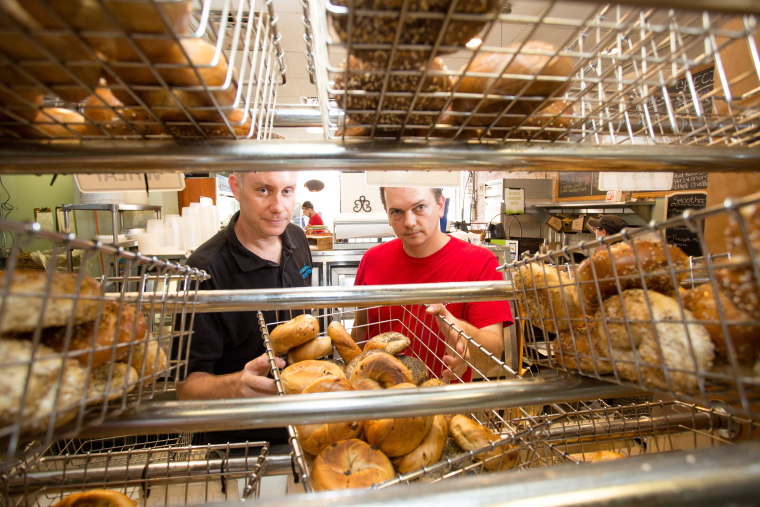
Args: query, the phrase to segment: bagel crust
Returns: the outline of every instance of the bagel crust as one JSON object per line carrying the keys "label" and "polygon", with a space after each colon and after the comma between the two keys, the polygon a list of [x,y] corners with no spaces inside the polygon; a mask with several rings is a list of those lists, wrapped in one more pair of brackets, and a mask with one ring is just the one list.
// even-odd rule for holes
{"label": "bagel crust", "polygon": [[293,348],[315,338],[319,332],[318,320],[313,316],[309,314],[303,314],[294,318],[275,327],[270,334],[270,340],[273,351],[276,355],[281,355]]}
{"label": "bagel crust", "polygon": [[[365,421],[364,432],[366,441],[378,448],[387,456],[392,457],[403,456],[411,452],[418,447],[428,433],[432,425],[434,416],[429,415],[403,418],[394,418]],[[401,383],[392,388],[415,388],[415,384]]]}
{"label": "bagel crust", "polygon": [[315,458],[311,472],[312,487],[316,491],[363,488],[367,488],[393,478],[395,474],[393,467],[388,457],[379,450],[358,439],[349,439],[331,445],[326,448]]}
{"label": "bagel crust", "polygon": [[[500,437],[476,421],[464,415],[458,414],[452,417],[449,424],[449,431],[456,442],[464,451],[477,451],[486,447],[493,442],[498,442]],[[476,460],[484,462],[484,467],[488,470],[504,470],[512,467],[516,461],[517,453],[505,454],[511,447],[499,447],[492,450],[478,453],[474,456]]]}
{"label": "bagel crust", "polygon": [[351,372],[349,380],[356,389],[358,385],[362,385],[364,389],[383,388],[389,388],[402,383],[413,383],[413,378],[409,369],[395,357],[385,352],[378,351],[360,359]]}
{"label": "bagel crust", "polygon": [[346,365],[347,364],[356,357],[360,355],[362,351],[341,323],[337,321],[332,321],[328,326],[327,333],[333,345],[337,350]]}
{"label": "bagel crust", "polygon": [[289,350],[287,356],[288,364],[293,364],[301,361],[308,360],[318,359],[331,353],[333,349],[332,343],[328,335],[321,336],[318,336],[308,341]]}
{"label": "bagel crust", "polygon": [[447,416],[438,414],[434,416],[430,429],[420,444],[412,451],[404,456],[393,459],[392,461],[396,469],[400,473],[408,473],[436,463],[441,457],[449,431]]}
{"label": "bagel crust", "polygon": [[55,507],[68,507],[85,506],[108,507],[133,507],[137,504],[127,496],[117,491],[102,489],[96,489],[88,491],[76,493],[66,496],[52,506]]}
{"label": "bagel crust", "polygon": [[364,351],[378,349],[394,355],[398,354],[405,350],[410,344],[410,339],[406,336],[398,332],[390,331],[375,336],[368,341],[364,347]]}
{"label": "bagel crust", "polygon": [[330,377],[345,378],[342,369],[336,364],[328,361],[316,360],[306,360],[291,365],[287,367],[280,372],[280,379],[285,394],[298,394],[302,393],[304,389],[322,377]]}
{"label": "bagel crust", "polygon": [[[345,422],[307,425],[297,426],[300,442],[305,452],[315,455],[319,454],[325,448],[340,441],[358,437],[361,433],[363,426],[362,421]],[[347,380],[335,377],[322,377],[304,389],[303,394],[323,392],[353,391],[352,386]]]}

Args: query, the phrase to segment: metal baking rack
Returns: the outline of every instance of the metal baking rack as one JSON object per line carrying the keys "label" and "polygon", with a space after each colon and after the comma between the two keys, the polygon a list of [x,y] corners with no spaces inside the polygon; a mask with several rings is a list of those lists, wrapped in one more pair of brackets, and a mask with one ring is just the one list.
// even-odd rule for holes
{"label": "metal baking rack", "polygon": [[[105,27],[83,26],[75,14],[69,16],[53,8],[50,0],[40,0],[32,5],[46,11],[44,16],[26,13],[23,2],[7,2],[2,15],[6,20],[0,25],[0,39],[26,41],[34,57],[5,50],[2,66],[8,78],[0,87],[0,136],[12,139],[101,139],[154,139],[191,138],[270,139],[278,87],[286,82],[284,58],[272,0],[226,0],[220,3],[209,0],[144,0],[131,4],[143,8],[140,15],[155,22],[144,32],[130,26],[120,17],[122,6],[100,0],[84,6],[98,11],[86,13],[90,19],[101,19]],[[178,56],[174,61],[163,61],[156,55],[146,53],[142,44],[172,44]],[[162,9],[166,7],[175,13],[184,4],[191,8],[183,30]],[[129,48],[129,57],[100,52],[99,40]],[[208,53],[191,61],[183,44],[206,44]],[[69,46],[68,52],[51,44],[51,39]],[[102,81],[82,79],[94,73],[102,75]],[[71,73],[72,64],[84,70]]]}
{"label": "metal baking rack", "polygon": [[[3,407],[0,428],[0,468],[11,462],[16,451],[29,443],[37,448],[63,436],[76,434],[84,425],[103,420],[108,415],[139,407],[173,389],[186,364],[186,354],[172,355],[172,346],[178,351],[188,349],[190,340],[188,329],[194,317],[193,303],[199,282],[207,276],[201,271],[130,252],[118,247],[77,239],[72,235],[42,230],[38,224],[21,224],[2,218],[0,228],[10,245],[4,268],[0,273],[0,320],[3,324],[1,335],[4,353],[0,359],[0,368],[5,374],[4,394],[10,401]],[[69,304],[73,308],[90,308],[79,323],[78,312],[70,311],[52,328],[42,316],[55,311],[56,306]],[[102,256],[114,257],[121,276],[89,276],[90,272],[101,272]],[[25,307],[32,317],[22,330],[11,319],[14,313],[23,312]],[[72,272],[67,272],[67,256],[71,252],[77,261]],[[30,252],[44,253],[48,261],[42,265]],[[84,341],[87,346],[72,347],[73,340]],[[24,281],[23,277],[38,280],[35,285]],[[145,329],[145,336],[138,336],[136,329]],[[144,328],[139,325],[140,319],[145,319]],[[153,352],[141,354],[143,348]]]}
{"label": "metal baking rack", "polygon": [[[426,468],[400,475],[379,485],[380,488],[416,480],[431,481],[466,473],[484,473],[490,470],[507,468],[518,448],[521,440],[549,424],[549,418],[537,417],[535,407],[516,407],[511,409],[491,408],[467,414],[502,438],[488,446],[474,451],[458,451],[442,458],[441,462]],[[427,366],[429,378],[437,378],[435,371],[449,371],[458,381],[464,381],[464,373],[451,371],[442,360],[443,350],[448,354],[457,354],[456,350],[440,336],[438,330],[433,328],[431,317],[425,315],[425,305],[403,305],[401,315],[372,324],[355,325],[356,312],[378,310],[383,307],[348,307],[327,309],[319,315],[322,328],[331,321],[338,321],[349,331],[355,328],[377,334],[395,329],[411,339],[410,355],[424,362]],[[452,323],[444,319],[444,324],[453,328],[467,345],[474,345],[479,352],[471,357],[480,357],[478,361],[463,358],[473,377],[485,381],[520,378],[508,365],[485,349]],[[297,427],[288,425],[294,453],[294,461],[307,491],[311,491],[309,460],[300,444]],[[285,396],[280,382],[280,371],[276,366],[269,342],[269,332],[289,319],[267,322],[259,311],[259,322],[270,356],[272,369],[279,394]],[[426,345],[419,337],[429,333],[432,338]],[[562,417],[562,411],[558,406],[551,419]],[[365,340],[356,342],[361,348],[371,336],[366,336]],[[333,359],[342,365],[342,361],[336,353]]]}
{"label": "metal baking rack", "polygon": [[[333,138],[364,137],[413,140],[476,140],[482,142],[526,142],[546,144],[636,145],[667,144],[746,147],[757,146],[759,119],[757,78],[760,70],[755,34],[758,11],[739,15],[716,2],[703,2],[693,10],[641,7],[630,1],[617,4],[521,0],[493,2],[493,9],[475,14],[464,0],[441,12],[416,12],[414,2],[400,2],[397,10],[369,8],[368,3],[331,0],[311,0],[303,9],[309,22],[312,55],[325,129]],[[497,79],[512,58],[523,57],[567,58],[572,69],[567,78],[542,75],[542,68],[515,70],[511,66],[507,75],[517,82],[511,95],[500,95],[492,85],[479,93],[459,91],[459,78]],[[446,28],[466,26],[482,25],[477,34],[482,43],[467,48],[463,42],[453,43]],[[501,53],[507,58],[495,69],[473,68],[473,59],[485,52]],[[439,32],[409,40],[405,31],[423,21],[444,28]],[[567,90],[534,92],[538,85],[554,90],[567,79]],[[374,63],[364,56],[374,50],[386,57]],[[451,86],[429,86],[436,78],[450,80]],[[524,43],[536,40],[552,44],[538,49]],[[446,68],[434,70],[434,57],[441,57]],[[342,65],[349,55],[360,59],[351,65]],[[382,27],[386,33],[373,33],[367,26]],[[415,66],[409,63],[413,54],[419,55]],[[459,100],[466,100],[467,107],[459,107]]]}
{"label": "metal baking rack", "polygon": [[[524,275],[527,283],[515,285],[519,314],[515,316],[525,339],[525,360],[530,363],[624,384],[630,383],[707,407],[718,401],[727,404],[734,413],[757,417],[760,413],[760,381],[756,344],[760,323],[754,315],[737,310],[721,282],[723,275],[736,273],[745,292],[741,299],[752,301],[758,288],[756,244],[752,244],[760,193],[700,210],[690,210],[680,216],[634,229],[628,229],[602,240],[591,240],[560,250],[530,257],[504,266],[510,280],[516,281]],[[630,303],[610,315],[624,290],[634,285],[654,291],[657,276],[669,280],[679,290],[671,295],[671,303],[678,311],[660,319],[653,314],[654,297],[645,296],[640,312]],[[643,269],[647,254],[636,246],[641,240],[663,244],[683,233],[690,245],[696,243],[704,255],[685,262],[675,260],[674,254],[667,254],[659,267]],[[621,241],[631,245],[630,268],[620,266],[602,274],[591,269],[591,279],[580,281],[577,276],[582,263],[574,261],[575,252],[589,256],[607,254],[614,259],[615,244]],[[738,238],[717,246],[706,242],[705,228],[721,231],[734,228]],[[703,364],[694,354],[708,333],[715,353],[709,364]],[[592,299],[605,301],[600,309],[587,308],[588,298],[579,297],[585,289],[591,289]],[[558,270],[568,277],[534,284],[530,279],[538,279]],[[714,316],[702,312],[708,305],[714,308]],[[748,259],[738,251],[739,246],[747,247]],[[685,336],[678,344],[673,344],[675,335]],[[611,291],[597,290],[602,285],[611,287]],[[700,286],[706,292],[692,296]],[[627,319],[620,319],[620,311],[626,312]],[[573,308],[572,301],[577,301],[579,308]]]}
{"label": "metal baking rack", "polygon": [[264,465],[270,450],[267,443],[253,443],[198,446],[190,445],[187,435],[152,435],[138,439],[132,438],[89,441],[66,441],[53,444],[41,454],[27,457],[23,465],[12,470],[3,477],[2,488],[9,507],[42,506],[53,504],[65,496],[78,491],[105,488],[123,493],[139,505],[190,505],[229,501],[249,500],[259,496]]}

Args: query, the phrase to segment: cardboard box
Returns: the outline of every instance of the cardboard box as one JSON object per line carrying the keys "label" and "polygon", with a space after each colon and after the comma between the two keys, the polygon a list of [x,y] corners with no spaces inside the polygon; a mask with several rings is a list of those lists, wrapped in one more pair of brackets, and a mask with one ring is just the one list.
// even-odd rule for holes
{"label": "cardboard box", "polygon": [[563,228],[563,221],[561,217],[553,216],[551,217],[550,217],[547,223],[549,227],[557,232],[562,232]]}
{"label": "cardboard box", "polygon": [[572,232],[581,233],[579,232],[584,232],[584,229],[586,222],[587,217],[584,215],[582,215],[572,220],[571,224],[571,228]]}
{"label": "cardboard box", "polygon": [[333,240],[332,236],[306,236],[309,244],[312,249],[321,250],[333,250]]}

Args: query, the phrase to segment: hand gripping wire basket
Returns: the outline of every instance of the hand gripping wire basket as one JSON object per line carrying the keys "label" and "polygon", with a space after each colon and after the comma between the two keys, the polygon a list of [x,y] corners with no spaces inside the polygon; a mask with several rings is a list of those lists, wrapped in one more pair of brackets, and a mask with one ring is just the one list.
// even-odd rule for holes
{"label": "hand gripping wire basket", "polygon": [[[13,242],[0,275],[0,376],[0,435],[2,463],[10,465],[17,450],[29,443],[45,444],[62,435],[73,435],[86,425],[102,420],[106,415],[134,408],[174,388],[187,360],[175,359],[171,349],[187,350],[191,333],[175,330],[174,323],[192,323],[194,315],[194,296],[205,272],[133,253],[119,247],[75,239],[74,235],[65,235],[43,230],[36,224],[21,224],[4,220],[0,224],[6,238]],[[120,276],[87,275],[100,270],[105,258],[120,268]],[[75,271],[67,271],[65,259],[73,251],[80,260]],[[28,252],[49,251],[50,261],[42,265]],[[175,329],[188,329],[183,324]]]}
{"label": "hand gripping wire basket", "polygon": [[[715,402],[727,403],[734,412],[756,417],[760,414],[760,331],[758,259],[759,194],[698,211],[690,210],[678,217],[634,230],[625,229],[617,235],[525,259],[505,266],[514,285],[525,339],[525,358],[533,364],[566,370],[619,383],[633,383],[645,389],[664,392],[709,408]],[[691,231],[704,255],[697,259],[688,257],[677,247],[667,244],[678,227]],[[573,260],[573,253],[584,253],[589,256],[580,263]]]}
{"label": "hand gripping wire basket", "polygon": [[[392,459],[397,475],[375,486],[380,488],[415,481],[431,482],[464,474],[482,473],[513,468],[523,440],[528,438],[540,428],[546,427],[551,419],[562,417],[562,409],[558,407],[548,416],[537,416],[539,407],[501,408],[496,407],[456,416],[475,422],[491,435],[475,447],[461,448],[452,437],[446,437],[452,416],[446,406],[441,406],[441,415],[427,416],[433,421],[429,431],[437,424],[441,425],[445,434],[437,456],[422,466],[404,462],[405,456],[397,456]],[[493,355],[450,322],[444,321],[441,325],[453,328],[460,340],[478,352],[463,358],[467,371],[452,371],[442,359],[443,353],[456,354],[456,343],[447,342],[432,322],[431,317],[425,317],[425,304],[400,306],[404,311],[390,319],[370,324],[356,324],[357,313],[381,309],[384,307],[365,307],[333,308],[317,315],[321,323],[339,322],[347,329],[372,330],[358,345],[362,347],[375,335],[394,329],[408,337],[411,343],[404,353],[414,361],[417,371],[413,373],[416,383],[420,384],[448,373],[457,381],[467,381],[471,377],[486,382],[499,379],[516,378],[516,373],[498,357]],[[294,449],[296,465],[307,490],[312,491],[310,472],[314,457],[304,451],[304,431],[313,432],[308,426],[289,426],[291,441]],[[284,324],[286,320],[267,322],[260,313],[260,322],[265,339],[269,344],[269,334],[277,325]],[[346,365],[336,352],[334,357],[324,358],[349,370],[357,360]],[[285,394],[281,380],[281,371],[272,363],[276,381],[281,394]],[[397,421],[410,423],[409,432],[417,417],[409,419],[398,418]],[[436,389],[434,385],[420,389]],[[372,355],[370,351],[361,356]],[[423,337],[432,337],[424,342]]]}

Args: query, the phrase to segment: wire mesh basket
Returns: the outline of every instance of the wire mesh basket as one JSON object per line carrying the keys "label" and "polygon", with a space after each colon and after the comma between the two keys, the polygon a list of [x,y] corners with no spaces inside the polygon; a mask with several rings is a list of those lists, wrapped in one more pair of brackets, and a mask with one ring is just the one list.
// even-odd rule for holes
{"label": "wire mesh basket", "polygon": [[[43,230],[36,224],[23,224],[2,220],[0,227],[13,242],[0,275],[0,358],[2,405],[0,412],[0,441],[9,466],[15,453],[25,442],[50,443],[55,435],[74,434],[87,424],[100,421],[108,414],[139,407],[143,403],[175,388],[187,361],[171,351],[189,348],[190,335],[183,323],[192,323],[194,295],[205,273],[176,264],[142,256],[117,247],[77,239],[73,236]],[[81,263],[76,271],[68,271],[52,261],[45,268],[29,259],[27,252],[38,249],[51,250],[53,258],[65,256],[73,250],[80,252]],[[86,273],[93,264],[99,266],[103,255],[112,257],[121,270],[119,276],[91,276]]]}
{"label": "wire mesh basket", "polygon": [[138,438],[118,438],[90,441],[65,441],[55,443],[39,455],[35,455],[3,477],[3,492],[8,506],[44,506],[53,504],[62,498],[76,492],[100,489],[107,489],[122,493],[139,505],[188,505],[243,500],[258,497],[263,466],[270,447],[265,443],[250,443],[198,446],[190,445],[187,435],[152,435]]}
{"label": "wire mesh basket", "polygon": [[285,83],[285,69],[272,2],[258,1],[160,0],[73,2],[62,3],[43,0],[24,2],[12,0],[0,7],[0,73],[0,136],[18,139],[101,139],[238,138],[270,139],[278,86]]}
{"label": "wire mesh basket", "polygon": [[[542,255],[537,255],[505,266],[515,288],[525,340],[525,358],[533,363],[621,383],[631,383],[708,406],[717,401],[730,405],[733,411],[754,417],[760,414],[760,384],[758,356],[760,349],[760,316],[757,312],[758,290],[757,235],[759,194],[755,194],[699,211],[688,210],[683,215],[636,229],[624,229],[621,233]],[[703,255],[692,260],[677,247],[668,244],[678,228],[691,233]],[[589,255],[583,262],[575,263],[574,253]]]}
{"label": "wire mesh basket", "polygon": [[[357,314],[384,310],[384,306],[339,308],[328,309],[322,313],[315,313],[323,327],[330,322],[338,322],[346,328],[366,335],[356,343],[362,347],[375,335],[393,330],[407,336],[411,343],[404,353],[418,360],[425,370],[415,381],[419,385],[430,379],[437,379],[447,373],[457,382],[468,381],[472,378],[485,381],[517,377],[516,373],[498,357],[488,351],[451,322],[444,321],[440,324],[454,329],[459,339],[478,352],[464,357],[461,347],[457,353],[456,343],[445,340],[431,316],[425,314],[425,305],[405,305],[399,307],[401,313],[394,313],[392,318],[367,323]],[[445,442],[436,458],[423,467],[412,468],[403,462],[404,456],[396,456],[393,460],[396,476],[375,486],[385,487],[417,480],[428,482],[467,473],[480,473],[511,468],[514,464],[520,441],[548,424],[549,418],[536,416],[540,407],[527,407],[517,408],[491,408],[467,414],[460,414],[454,417],[464,417],[491,435],[475,447],[462,448],[448,435],[451,416],[429,416],[432,422],[428,427],[439,423],[443,429]],[[314,456],[305,452],[299,427],[290,426],[289,430],[299,473],[308,491],[312,491],[310,472]],[[467,371],[454,371],[442,360],[443,354],[461,354]],[[272,351],[269,335],[275,327],[288,321],[266,322],[260,313],[262,332],[268,347]],[[276,383],[281,394],[285,393],[281,380],[281,371],[274,362],[274,353],[271,357]],[[327,359],[343,367],[344,362],[336,352]],[[550,418],[561,417],[562,410],[557,407]]]}
{"label": "wire mesh basket", "polygon": [[340,0],[312,0],[305,7],[315,78],[323,103],[323,122],[332,136],[398,139],[450,139],[507,142],[622,144],[756,145],[758,134],[758,89],[760,70],[757,47],[757,16],[691,10],[615,4],[525,0],[469,2],[463,0],[451,2],[371,2]]}

